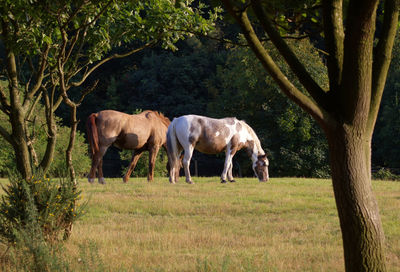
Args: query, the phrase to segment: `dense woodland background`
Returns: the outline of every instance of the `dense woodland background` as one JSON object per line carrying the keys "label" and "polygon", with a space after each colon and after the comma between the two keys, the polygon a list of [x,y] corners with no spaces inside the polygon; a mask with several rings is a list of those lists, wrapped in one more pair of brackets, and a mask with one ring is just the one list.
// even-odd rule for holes
{"label": "dense woodland background", "polygon": [[[91,113],[106,109],[112,109],[128,113],[135,113],[147,109],[160,111],[172,120],[174,117],[187,114],[198,114],[217,118],[233,116],[246,121],[257,133],[270,159],[270,176],[330,177],[326,140],[316,123],[305,113],[283,96],[277,86],[264,70],[248,48],[238,45],[242,42],[240,38],[235,39],[237,28],[225,22],[218,26],[219,33],[212,38],[193,37],[177,44],[179,50],[172,52],[156,46],[126,58],[110,61],[90,77],[87,83],[87,87],[95,80],[100,80],[95,91],[86,97],[78,111],[79,132],[73,158],[77,173],[83,177],[89,169],[90,160],[88,155],[85,126],[87,116]],[[398,81],[400,70],[400,45],[397,40],[393,53],[393,58],[373,139],[372,163],[374,172],[399,174],[400,158],[400,85]],[[320,45],[318,36],[288,42],[319,84],[324,87],[328,83],[323,50]],[[51,171],[51,175],[62,175],[65,168],[64,152],[68,136],[69,110],[62,105],[56,113],[60,124],[58,146]],[[112,146],[104,157],[104,170],[106,177],[119,177],[130,160],[130,152],[121,152]],[[195,153],[193,160],[197,160],[198,174],[202,176],[219,175],[223,167],[224,154],[213,156]],[[7,176],[7,171],[15,167],[12,150],[4,140],[0,139],[2,150],[0,154],[0,176]],[[239,152],[234,159],[234,175],[253,176],[250,162],[245,152]],[[161,152],[157,165],[156,175],[165,175],[166,154]],[[144,176],[147,170],[147,157],[143,155],[134,174]],[[293,79],[288,68],[271,45],[272,55],[284,71]],[[36,120],[36,134],[46,133],[41,128],[44,120]],[[35,144],[38,153],[45,152],[39,148],[43,145],[39,136]],[[237,44],[223,42],[219,37],[232,37]],[[71,90],[78,96],[83,89]],[[4,116],[0,114],[0,122],[4,122]]]}

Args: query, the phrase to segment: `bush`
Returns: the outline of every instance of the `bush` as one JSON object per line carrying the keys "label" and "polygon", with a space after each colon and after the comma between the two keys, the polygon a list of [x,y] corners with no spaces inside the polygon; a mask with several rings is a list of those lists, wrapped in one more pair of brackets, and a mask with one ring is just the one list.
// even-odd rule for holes
{"label": "bush", "polygon": [[83,207],[77,203],[81,193],[69,179],[60,179],[59,182],[50,180],[42,175],[37,175],[28,180],[14,177],[10,177],[10,184],[3,188],[6,194],[1,197],[0,206],[0,241],[7,244],[12,245],[16,244],[18,240],[18,233],[34,226],[42,233],[45,240],[49,242],[53,242],[59,240],[62,233],[74,223],[83,213]]}
{"label": "bush", "polygon": [[393,174],[389,169],[385,168],[380,168],[377,172],[373,173],[373,177],[374,179],[385,180],[400,180],[400,176]]}

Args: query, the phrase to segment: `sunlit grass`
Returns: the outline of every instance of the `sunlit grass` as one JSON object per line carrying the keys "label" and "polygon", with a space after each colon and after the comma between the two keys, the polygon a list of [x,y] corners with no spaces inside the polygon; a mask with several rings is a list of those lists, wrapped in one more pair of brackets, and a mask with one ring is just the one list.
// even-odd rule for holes
{"label": "sunlit grass", "polygon": [[[341,236],[331,182],[327,180],[286,178],[273,179],[266,183],[259,183],[255,178],[237,179],[237,183],[219,184],[219,177],[207,178],[195,178],[195,185],[186,184],[182,178],[178,184],[170,185],[166,178],[158,178],[152,183],[148,183],[145,178],[133,178],[128,184],[123,184],[121,179],[108,179],[106,185],[90,184],[85,180],[80,181],[80,187],[83,191],[84,199],[89,200],[87,213],[74,227],[72,236],[66,244],[68,254],[77,272],[83,261],[79,249],[83,245],[94,244],[103,268],[108,271],[344,271]],[[374,181],[373,185],[379,204],[386,240],[389,271],[396,271],[400,265],[400,182]]]}

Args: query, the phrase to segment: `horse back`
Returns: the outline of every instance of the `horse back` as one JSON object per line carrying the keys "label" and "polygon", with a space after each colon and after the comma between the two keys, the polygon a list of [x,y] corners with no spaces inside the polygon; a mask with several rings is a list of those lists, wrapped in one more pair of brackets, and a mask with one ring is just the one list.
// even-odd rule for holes
{"label": "horse back", "polygon": [[178,118],[177,123],[178,123],[177,128],[179,134],[178,138],[182,141],[187,141],[187,144],[193,145],[195,149],[203,153],[212,154],[216,154],[222,152],[227,146],[236,132],[235,130],[236,118],[231,118],[217,119],[194,115],[189,115]]}
{"label": "horse back", "polygon": [[159,116],[163,116],[164,115],[149,111],[145,111],[139,114],[132,115],[112,110],[105,110],[98,113],[98,125],[102,141],[107,145],[113,144],[122,149],[136,149],[141,148],[147,144],[151,145],[155,144],[162,145],[166,143],[166,138],[167,128],[168,126],[163,123],[169,122],[169,118],[163,117],[167,120],[160,120]]}

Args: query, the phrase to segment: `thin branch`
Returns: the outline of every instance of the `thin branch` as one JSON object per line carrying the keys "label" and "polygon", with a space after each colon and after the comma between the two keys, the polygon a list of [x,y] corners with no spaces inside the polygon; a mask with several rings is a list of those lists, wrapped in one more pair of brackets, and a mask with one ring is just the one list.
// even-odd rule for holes
{"label": "thin branch", "polygon": [[39,102],[42,96],[42,93],[39,93],[39,95],[37,95],[34,101],[31,105],[27,113],[27,115],[26,120],[30,120],[31,117],[34,111],[34,110]]}
{"label": "thin branch", "polygon": [[5,128],[0,125],[0,134],[8,143],[13,144],[13,139],[11,135]]}
{"label": "thin branch", "polygon": [[293,51],[281,37],[280,35],[272,25],[272,23],[265,12],[263,6],[259,0],[253,0],[252,3],[253,10],[260,23],[270,38],[272,42],[276,47],[300,82],[306,89],[315,101],[320,105],[326,109],[328,109],[327,97],[325,92],[311,76],[304,66],[299,60]]}
{"label": "thin branch", "polygon": [[66,21],[61,27],[62,29],[66,28],[66,27],[78,13],[86,3],[90,2],[88,1],[83,1],[82,0],[81,5],[77,6],[77,8],[75,10],[69,17]]}
{"label": "thin branch", "polygon": [[78,107],[81,104],[85,97],[93,91],[97,87],[99,80],[97,79],[92,85],[85,89],[81,96],[79,100],[76,104]]}
{"label": "thin branch", "polygon": [[[183,30],[171,28],[168,28],[169,31],[174,32],[179,32],[188,34],[192,34],[196,36],[203,37],[207,39],[212,40],[218,41],[225,44],[230,44],[235,46],[244,47],[249,47],[249,43],[242,43],[233,41],[225,38],[221,38],[199,32],[187,30]],[[289,35],[284,35],[286,36],[281,36],[282,39],[289,40],[301,40],[309,37],[309,35],[295,35],[297,36]],[[268,42],[272,40],[270,39],[265,37],[260,39],[261,42]]]}
{"label": "thin branch", "polygon": [[6,115],[10,115],[10,111],[11,109],[10,105],[7,100],[7,97],[2,86],[0,86],[0,101],[1,105],[0,110],[6,114]]}
{"label": "thin branch", "polygon": [[122,58],[126,57],[133,54],[143,50],[156,44],[156,41],[151,41],[140,47],[132,50],[128,52],[121,54],[115,54],[108,57],[100,61],[92,67],[82,76],[81,80],[75,82],[71,82],[70,86],[79,86],[86,80],[88,76],[92,73],[99,67],[105,63],[113,59]]}
{"label": "thin branch", "polygon": [[107,9],[113,2],[113,0],[110,0],[96,16],[89,22],[81,26],[77,29],[75,30],[78,30],[86,28],[95,23],[100,17]]}
{"label": "thin branch", "polygon": [[340,84],[341,80],[343,62],[344,46],[343,12],[343,0],[327,0],[323,2],[323,9],[325,45],[329,54],[327,58],[327,63],[329,78],[330,87],[330,91],[335,92]]}
{"label": "thin branch", "polygon": [[311,114],[322,127],[326,128],[333,122],[328,113],[321,108],[311,99],[305,95],[290,82],[273,60],[261,43],[256,34],[248,18],[246,13],[238,12],[229,0],[222,0],[226,8],[238,23],[251,48],[264,67],[286,95],[297,104],[306,111]]}
{"label": "thin branch", "polygon": [[374,53],[372,86],[371,102],[368,121],[368,129],[371,134],[375,125],[376,120],[386,80],[386,79],[390,64],[393,46],[398,26],[399,12],[399,0],[386,0],[384,7],[384,19],[380,38]]}
{"label": "thin branch", "polygon": [[24,102],[24,107],[28,107],[27,106],[37,92],[41,86],[44,78],[45,77],[44,73],[46,68],[47,68],[47,62],[48,54],[50,50],[50,45],[46,44],[44,51],[41,55],[39,68],[37,72],[35,85],[32,88],[28,93]]}
{"label": "thin branch", "polygon": [[77,41],[79,37],[80,33],[80,30],[78,30],[74,36],[71,43],[70,47],[65,57],[64,64],[65,64],[70,57]]}

